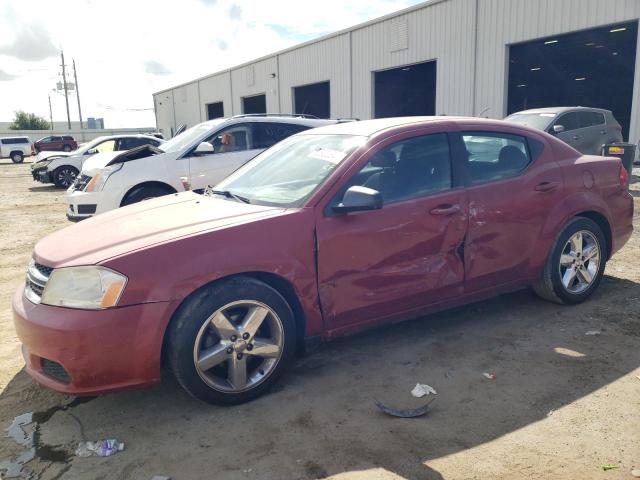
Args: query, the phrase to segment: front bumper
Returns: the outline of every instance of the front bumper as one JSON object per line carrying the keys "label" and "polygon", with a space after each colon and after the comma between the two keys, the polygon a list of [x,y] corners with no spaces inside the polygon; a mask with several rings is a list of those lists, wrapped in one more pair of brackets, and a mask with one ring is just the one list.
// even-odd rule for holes
{"label": "front bumper", "polygon": [[40,167],[42,168],[32,169],[31,173],[34,180],[43,183],[53,183],[53,180],[51,178],[51,173],[47,171],[47,167]]}
{"label": "front bumper", "polygon": [[66,215],[69,220],[74,221],[79,221],[93,216],[100,213],[119,207],[119,204],[113,205],[110,196],[103,191],[95,192],[87,192],[79,190],[74,190],[72,185],[67,191],[66,198],[68,207]]}
{"label": "front bumper", "polygon": [[160,379],[160,365],[162,344],[165,328],[176,305],[171,302],[150,303],[97,311],[64,308],[32,303],[23,296],[24,288],[19,288],[13,299],[13,317],[18,337],[22,343],[27,372],[39,383],[51,389],[70,395],[91,395],[145,387],[158,383]]}

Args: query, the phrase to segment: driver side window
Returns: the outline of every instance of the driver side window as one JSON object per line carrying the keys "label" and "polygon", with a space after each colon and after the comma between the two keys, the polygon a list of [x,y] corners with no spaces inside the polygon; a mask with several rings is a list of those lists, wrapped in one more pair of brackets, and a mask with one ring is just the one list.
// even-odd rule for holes
{"label": "driver side window", "polygon": [[94,150],[99,153],[110,152],[114,151],[115,145],[115,140],[107,140],[103,142],[94,147]]}
{"label": "driver side window", "polygon": [[451,189],[452,185],[452,172],[449,145],[447,134],[441,133],[410,138],[392,144],[375,153],[369,161],[352,179],[344,190],[352,186],[362,186],[379,191],[382,194],[384,205],[426,196]]}
{"label": "driver side window", "polygon": [[249,129],[247,126],[241,125],[234,125],[216,133],[211,137],[205,140],[213,145],[214,149],[214,153],[226,153],[250,150],[251,148],[251,139]]}
{"label": "driver side window", "polygon": [[554,122],[554,126],[560,125],[564,127],[565,131],[577,130],[580,126],[579,116],[577,112],[570,112],[562,115]]}

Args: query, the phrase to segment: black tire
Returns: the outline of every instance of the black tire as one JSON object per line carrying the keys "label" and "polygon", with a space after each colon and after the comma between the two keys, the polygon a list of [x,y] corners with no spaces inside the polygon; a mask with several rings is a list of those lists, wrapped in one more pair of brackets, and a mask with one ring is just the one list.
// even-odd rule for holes
{"label": "black tire", "polygon": [[[179,383],[192,396],[205,402],[220,405],[233,405],[243,403],[254,399],[268,391],[283,373],[295,351],[296,337],[296,325],[292,311],[285,299],[275,289],[262,282],[248,277],[239,276],[203,287],[188,298],[177,310],[168,329],[166,346],[168,364]],[[214,313],[233,302],[242,300],[260,302],[275,312],[283,328],[281,355],[277,362],[255,386],[237,392],[221,391],[205,382],[196,369],[194,357],[194,350],[199,333],[207,321]]]}
{"label": "black tire", "polygon": [[13,163],[17,163],[15,164],[22,163],[24,160],[24,154],[21,152],[11,152],[10,156]]}
{"label": "black tire", "polygon": [[[607,260],[607,246],[606,239],[599,225],[589,218],[581,217],[575,217],[566,224],[556,238],[547,259],[542,276],[533,286],[534,291],[543,299],[561,304],[576,304],[585,301],[597,288],[602,278]],[[599,263],[597,272],[592,278],[592,282],[582,291],[573,293],[562,284],[560,258],[570,239],[578,232],[589,232],[597,241],[599,252]]]}
{"label": "black tire", "polygon": [[143,185],[132,188],[126,195],[121,204],[121,206],[130,205],[145,200],[170,194],[175,192],[169,188],[158,185]]}
{"label": "black tire", "polygon": [[67,145],[64,145],[63,147],[63,151],[66,152],[70,152],[72,150],[71,146]]}
{"label": "black tire", "polygon": [[59,188],[68,188],[73,183],[79,172],[75,167],[68,165],[63,165],[54,170],[52,174],[52,179],[55,186]]}

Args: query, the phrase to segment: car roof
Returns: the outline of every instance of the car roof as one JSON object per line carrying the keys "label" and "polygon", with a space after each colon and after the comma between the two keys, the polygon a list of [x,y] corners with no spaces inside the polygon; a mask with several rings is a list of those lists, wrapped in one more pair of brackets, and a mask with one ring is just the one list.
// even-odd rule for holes
{"label": "car roof", "polygon": [[0,137],[0,140],[11,139],[24,139],[28,140],[30,139],[26,136],[3,136],[5,137]]}
{"label": "car roof", "polygon": [[334,124],[338,121],[336,120],[312,118],[302,116],[284,115],[270,114],[268,115],[240,115],[223,119],[221,118],[210,120],[202,123],[201,125],[207,125],[212,127],[218,127],[227,124],[250,122],[263,123],[285,123],[303,125],[314,127],[319,127]]}
{"label": "car roof", "polygon": [[518,114],[527,114],[548,113],[557,114],[564,113],[570,111],[595,111],[605,113],[610,113],[610,111],[605,109],[589,107],[577,106],[566,106],[562,107],[548,107],[531,109],[512,113],[511,115]]}
{"label": "car roof", "polygon": [[399,117],[359,121],[334,124],[298,134],[335,134],[365,136],[369,137],[384,130],[411,125],[422,126],[431,124],[446,123],[483,123],[489,125],[500,125],[505,122],[498,120],[470,117],[437,116],[414,116],[410,117]]}

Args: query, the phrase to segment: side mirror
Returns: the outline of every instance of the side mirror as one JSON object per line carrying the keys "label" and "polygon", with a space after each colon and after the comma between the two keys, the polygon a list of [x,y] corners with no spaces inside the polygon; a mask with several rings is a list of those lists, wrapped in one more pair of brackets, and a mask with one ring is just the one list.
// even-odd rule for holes
{"label": "side mirror", "polygon": [[352,186],[345,192],[342,201],[338,204],[331,207],[334,212],[343,214],[351,212],[373,210],[381,209],[383,205],[383,199],[381,193],[376,190],[361,186]]}
{"label": "side mirror", "polygon": [[555,132],[556,134],[561,133],[565,131],[565,127],[562,125],[554,125],[552,129],[554,134]]}
{"label": "side mirror", "polygon": [[93,149],[89,149],[86,153],[88,155],[93,155],[99,152],[98,151],[96,148],[91,148]]}
{"label": "side mirror", "polygon": [[214,148],[212,144],[208,142],[201,142],[196,148],[194,151],[195,156],[196,155],[202,155],[213,154],[214,152]]}

